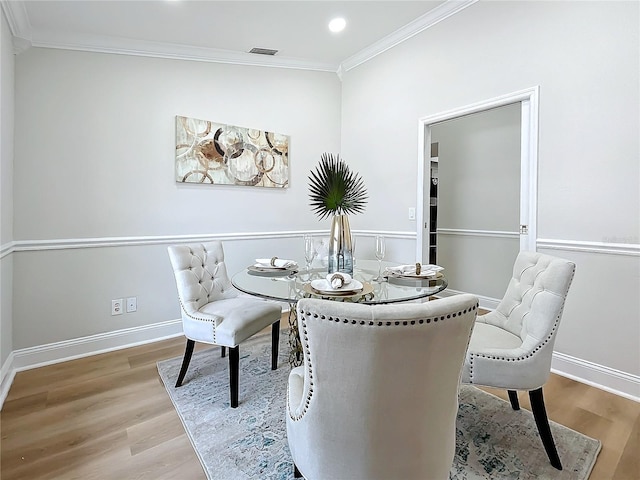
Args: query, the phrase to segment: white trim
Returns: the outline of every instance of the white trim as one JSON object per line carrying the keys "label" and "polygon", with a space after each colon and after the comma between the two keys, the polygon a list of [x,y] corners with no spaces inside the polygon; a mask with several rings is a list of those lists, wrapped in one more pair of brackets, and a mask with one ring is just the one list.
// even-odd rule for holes
{"label": "white trim", "polygon": [[[302,230],[300,231],[262,232],[204,234],[152,236],[112,237],[105,237],[69,239],[34,240],[14,241],[11,245],[7,244],[7,252],[2,251],[3,256],[9,253],[16,252],[52,250],[130,246],[182,243],[218,240],[256,240],[263,239],[296,238],[308,234],[315,236],[329,235],[328,230]],[[390,238],[415,239],[415,232],[358,230],[352,230],[352,234],[359,236],[367,236],[384,235]]]}
{"label": "white trim", "polygon": [[335,73],[339,66],[335,64],[329,64],[279,56],[268,56],[211,48],[116,37],[81,34],[70,32],[53,32],[37,31],[32,34],[31,45],[35,47],[116,54],[218,63],[235,64],[253,66],[286,68],[317,71],[331,72]]}
{"label": "white trim", "polygon": [[640,403],[640,376],[631,374],[574,357],[558,352],[554,352],[552,360],[551,371],[557,374],[571,379],[606,391]]}
{"label": "white trim", "polygon": [[27,13],[25,2],[21,1],[13,1],[1,0],[0,3],[13,37],[17,37],[24,40],[29,41],[31,37],[31,32],[32,28]]}
{"label": "white trim", "polygon": [[604,254],[624,255],[635,256],[640,256],[640,244],[634,243],[591,242],[587,241],[548,239],[537,239],[537,248],[542,248],[546,249],[584,252]]}
{"label": "white trim", "polygon": [[9,242],[9,243],[1,245],[0,246],[0,259],[5,257],[7,255],[12,254],[15,249],[15,242]]}
{"label": "white trim", "polygon": [[[297,231],[229,233],[215,234],[166,235],[152,236],[106,237],[67,239],[31,240],[15,241],[0,245],[0,259],[15,252],[106,247],[131,246],[180,243],[216,240],[248,240],[290,238],[302,237],[305,233],[314,236],[328,235],[328,230],[301,230]],[[537,248],[607,254],[640,256],[640,244],[632,243],[597,242],[554,239],[537,239]],[[519,237],[519,232],[483,230],[437,228],[437,233],[445,235],[515,238]],[[413,240],[417,238],[417,232],[407,231],[351,230],[354,235],[362,237],[372,237],[376,235],[384,235],[389,238]]]}
{"label": "white trim", "polygon": [[5,361],[0,371],[0,411],[2,408],[2,406],[12,384],[16,372],[13,364],[14,358],[14,354],[15,353],[11,352]]}
{"label": "white trim", "polygon": [[[491,310],[495,310],[499,304],[500,300],[495,298],[482,296],[476,294],[472,294],[478,298],[480,307],[484,309]],[[466,292],[459,291],[448,288],[438,294],[439,297],[449,297],[465,293],[468,293]]]}
{"label": "white trim", "polygon": [[[520,102],[522,106],[521,127],[521,206],[520,221],[528,226],[528,234],[521,236],[520,250],[534,250],[536,245],[537,219],[537,182],[538,160],[538,120],[539,86],[534,86],[525,89],[440,113],[418,118],[418,166],[416,219],[417,229],[416,258],[423,259],[424,227],[429,220],[429,212],[424,209],[424,200],[425,162],[430,159],[431,125],[456,118]],[[528,184],[523,186],[523,181]]]}
{"label": "white trim", "polygon": [[519,239],[521,235],[517,232],[502,231],[480,230],[456,229],[437,228],[437,234],[460,236],[490,237],[497,238],[512,238]]}
{"label": "white trim", "polygon": [[479,0],[449,0],[414,20],[401,28],[346,59],[341,64],[341,73],[346,72],[405,41],[473,4]]}
{"label": "white trim", "polygon": [[16,350],[11,353],[2,369],[2,381],[0,393],[0,409],[4,401],[12,383],[16,373],[21,371],[122,349],[164,340],[183,335],[182,321],[178,319],[124,329],[43,345]]}
{"label": "white trim", "polygon": [[333,72],[341,79],[344,73],[390,49],[473,4],[479,0],[448,0],[430,11],[343,61],[337,65],[279,56],[269,57],[234,51],[186,45],[147,41],[135,39],[93,35],[69,32],[34,31],[29,21],[24,2],[1,0],[2,7],[9,23],[14,40],[15,53],[19,53],[32,46],[37,47],[162,58],[209,62]]}
{"label": "white trim", "polygon": [[179,336],[183,334],[181,319],[165,321],[153,324],[134,327],[68,340],[16,350],[12,352],[14,356],[14,367],[17,372],[48,365],[136,346]]}

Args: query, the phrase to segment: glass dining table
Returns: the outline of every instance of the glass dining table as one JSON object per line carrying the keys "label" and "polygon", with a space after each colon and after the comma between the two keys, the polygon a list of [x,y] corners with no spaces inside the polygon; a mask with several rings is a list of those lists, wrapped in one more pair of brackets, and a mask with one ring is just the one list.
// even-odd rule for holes
{"label": "glass dining table", "polygon": [[[245,269],[235,274],[231,280],[234,287],[240,291],[256,297],[288,303],[290,307],[288,320],[289,326],[289,343],[290,347],[289,362],[292,367],[302,364],[301,354],[302,350],[298,334],[296,311],[296,302],[302,298],[321,298],[334,301],[345,301],[369,304],[383,304],[419,300],[435,295],[447,288],[448,284],[445,276],[440,272],[434,278],[388,277],[378,281],[379,261],[358,259],[354,268],[353,279],[362,283],[362,290],[346,295],[342,294],[338,295],[316,291],[311,285],[311,281],[325,279],[327,272],[327,267],[307,269],[301,268],[297,271],[258,271],[251,269]],[[390,262],[382,262],[382,268],[398,265]]]}

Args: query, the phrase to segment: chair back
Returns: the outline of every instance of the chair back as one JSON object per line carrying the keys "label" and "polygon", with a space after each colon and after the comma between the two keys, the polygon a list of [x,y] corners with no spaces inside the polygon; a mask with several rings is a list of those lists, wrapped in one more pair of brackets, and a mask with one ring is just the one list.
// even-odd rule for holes
{"label": "chair back", "polygon": [[506,293],[495,311],[483,317],[486,323],[496,325],[521,338],[523,343],[522,350],[529,350],[531,346],[544,342],[549,351],[552,351],[558,326],[562,315],[566,297],[575,272],[575,264],[567,260],[535,252],[524,251],[519,253],[514,264],[513,276],[508,285]]}
{"label": "chair back", "polygon": [[237,296],[237,292],[233,287],[228,276],[225,264],[223,247],[220,240],[206,243],[168,246],[168,252],[175,276],[179,299],[183,310],[188,314],[192,314],[196,312],[206,304],[218,300]]}
{"label": "chair back", "polygon": [[[447,479],[455,451],[455,424],[458,407],[458,391],[462,365],[477,312],[478,301],[476,296],[465,294],[420,304],[363,305],[304,298],[298,302],[297,311],[304,356],[304,387],[300,406],[289,405],[289,442],[294,460],[306,455],[305,466],[299,465],[302,472],[310,478],[373,479],[408,478]],[[298,421],[303,432],[292,431]],[[298,451],[309,447],[309,452]]]}

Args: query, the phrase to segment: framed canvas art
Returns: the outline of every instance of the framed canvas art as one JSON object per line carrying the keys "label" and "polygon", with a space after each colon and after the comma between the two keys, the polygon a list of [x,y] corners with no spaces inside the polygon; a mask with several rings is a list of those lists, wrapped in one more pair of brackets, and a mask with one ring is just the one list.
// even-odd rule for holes
{"label": "framed canvas art", "polygon": [[176,157],[175,166],[176,182],[185,183],[238,185],[277,188],[287,188],[289,184],[289,137],[285,135],[254,129],[216,123],[209,121],[180,116],[176,116]]}

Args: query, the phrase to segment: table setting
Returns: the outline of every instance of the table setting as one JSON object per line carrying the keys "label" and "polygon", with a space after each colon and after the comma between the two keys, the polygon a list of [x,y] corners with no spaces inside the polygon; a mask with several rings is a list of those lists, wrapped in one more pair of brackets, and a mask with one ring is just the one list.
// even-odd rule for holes
{"label": "table setting", "polygon": [[255,263],[247,267],[248,274],[263,276],[288,276],[297,273],[299,269],[298,264],[295,260],[282,259],[275,256],[268,258],[261,258],[255,259]]}

